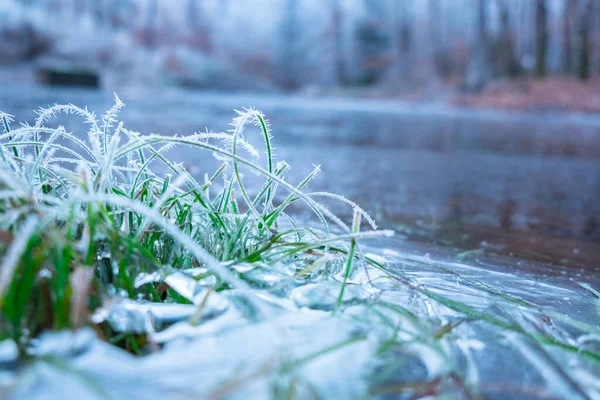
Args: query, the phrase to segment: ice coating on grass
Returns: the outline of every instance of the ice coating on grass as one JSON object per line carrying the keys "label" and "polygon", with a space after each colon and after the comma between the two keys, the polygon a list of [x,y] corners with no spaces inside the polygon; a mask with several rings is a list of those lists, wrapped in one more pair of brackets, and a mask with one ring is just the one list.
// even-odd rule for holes
{"label": "ice coating on grass", "polygon": [[[306,307],[310,309],[330,311],[333,310],[338,302],[340,291],[340,284],[334,281],[332,282],[326,282],[312,283],[296,288],[291,291],[291,298],[298,308]],[[344,304],[355,303],[369,298],[371,294],[366,288],[355,285],[347,285],[344,291],[341,301]]]}
{"label": "ice coating on grass", "polygon": [[[467,399],[481,397],[494,399],[551,397],[597,399],[600,395],[597,377],[600,373],[599,341],[600,317],[596,309],[598,299],[582,283],[595,287],[592,275],[577,283],[569,271],[544,264],[545,277],[537,273],[538,263],[522,264],[520,271],[512,268],[513,260],[483,255],[478,262],[466,263],[442,253],[424,257],[419,254],[387,251],[387,274],[372,267],[353,276],[359,283],[347,285],[341,307],[337,308],[340,284],[333,278],[314,281],[290,278],[257,291],[258,298],[274,312],[266,319],[241,295],[224,291],[221,297],[229,304],[222,312],[195,325],[189,322],[199,305],[146,304],[129,300],[114,304],[114,311],[128,310],[132,315],[121,315],[124,330],[132,320],[137,327],[152,327],[143,331],[162,349],[138,358],[101,341],[89,330],[43,335],[34,351],[39,360],[28,366],[10,365],[11,375],[4,374],[1,383],[13,398],[63,398],[66,392],[81,398],[102,398],[101,393],[111,398],[144,399],[161,392],[174,399],[195,397],[246,398],[281,398],[292,392],[299,398],[381,398],[417,398],[422,397]],[[182,279],[181,293],[186,293],[188,279]],[[171,282],[176,287],[179,278]]]}
{"label": "ice coating on grass", "polygon": [[[149,398],[158,392],[173,399],[186,399],[191,397],[270,398],[276,385],[285,390],[286,381],[298,382],[326,399],[338,394],[346,398],[362,398],[368,389],[361,378],[363,367],[371,356],[374,346],[365,329],[358,330],[354,323],[344,317],[332,317],[324,313],[302,311],[281,316],[272,320],[250,325],[222,334],[195,340],[176,341],[157,353],[139,359],[96,339],[91,331],[64,332],[48,335],[40,339],[40,354],[53,355],[58,352],[63,361],[39,361],[27,369],[28,379],[22,380],[12,394],[12,399],[62,399],[67,392],[71,398],[95,398],[99,397],[139,399]],[[352,365],[342,362],[350,356],[353,360]],[[53,346],[44,346],[47,340]],[[62,362],[69,363],[66,369]],[[74,347],[67,343],[78,343]]]}
{"label": "ice coating on grass", "polygon": [[258,267],[243,273],[243,276],[245,280],[251,283],[254,287],[270,289],[282,283],[288,282],[290,280],[290,276],[280,272],[274,269],[269,269]]}
{"label": "ice coating on grass", "polygon": [[[194,313],[197,308],[192,305],[139,302],[126,299],[123,299],[110,306],[105,318],[110,324],[114,330],[118,332],[137,333],[143,333],[155,330],[161,326],[166,324],[170,324],[190,318]],[[103,320],[99,318],[95,321],[100,324]],[[101,311],[97,311],[96,316]]]}

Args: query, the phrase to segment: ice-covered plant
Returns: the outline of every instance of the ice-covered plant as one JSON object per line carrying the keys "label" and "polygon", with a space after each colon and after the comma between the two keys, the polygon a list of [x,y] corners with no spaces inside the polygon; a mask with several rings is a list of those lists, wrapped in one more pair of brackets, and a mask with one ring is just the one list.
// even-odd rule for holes
{"label": "ice-covered plant", "polygon": [[[303,279],[315,273],[331,276],[339,281],[339,306],[349,276],[360,260],[367,262],[357,246],[357,240],[374,236],[391,235],[390,231],[378,231],[372,218],[357,205],[339,196],[323,192],[307,193],[303,190],[320,170],[318,166],[296,186],[284,179],[288,164],[274,161],[269,123],[261,112],[251,108],[238,111],[229,133],[197,133],[187,136],[140,135],[127,129],[117,117],[124,104],[115,94],[115,105],[99,119],[94,113],[74,105],[56,105],[39,110],[35,124],[12,129],[13,116],[0,114],[4,133],[0,137],[0,250],[0,335],[14,339],[25,348],[29,340],[45,330],[71,328],[89,324],[109,339],[116,334],[108,325],[95,323],[89,315],[115,296],[150,302],[190,302],[187,298],[162,281],[173,271],[202,270],[194,279],[211,277],[214,291],[233,290],[254,303],[259,290],[244,275],[242,265],[276,270],[294,279]],[[214,155],[222,164],[201,183],[180,163],[168,158],[167,152],[176,146],[187,146]],[[354,209],[354,223],[349,227],[315,198],[324,195],[340,200]],[[60,114],[77,114],[88,127],[86,136],[72,133],[60,126],[52,128],[46,124]],[[319,219],[321,229],[298,223],[285,211],[295,202],[305,203]],[[243,138],[244,129],[253,126],[264,136],[266,160],[263,167],[258,161],[259,152]],[[262,186],[249,190],[242,179],[243,168],[264,176]],[[145,284],[136,283],[136,276],[156,273],[162,278]],[[360,232],[361,216],[373,230]],[[169,169],[170,174],[160,175],[157,167]],[[285,196],[276,196],[278,190],[286,192]]]}

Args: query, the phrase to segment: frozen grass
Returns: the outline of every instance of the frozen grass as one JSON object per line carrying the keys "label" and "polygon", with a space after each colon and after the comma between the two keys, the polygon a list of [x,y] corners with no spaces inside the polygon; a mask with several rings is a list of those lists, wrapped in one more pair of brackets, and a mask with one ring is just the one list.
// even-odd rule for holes
{"label": "frozen grass", "polygon": [[[442,395],[447,390],[457,390],[469,399],[494,390],[507,394],[513,386],[484,386],[496,381],[483,377],[486,365],[474,361],[477,347],[492,353],[493,345],[516,350],[564,397],[593,398],[600,390],[589,385],[590,377],[600,369],[600,355],[592,345],[600,336],[598,327],[476,279],[424,259],[401,255],[394,262],[402,266],[390,272],[379,257],[365,255],[361,250],[360,239],[392,235],[390,231],[378,231],[372,218],[359,206],[336,194],[304,191],[319,171],[319,166],[295,186],[284,179],[289,166],[284,162],[274,162],[269,124],[261,113],[251,108],[238,113],[229,133],[203,133],[186,136],[140,135],[127,129],[116,119],[123,104],[117,97],[113,108],[99,119],[91,112],[72,105],[57,105],[40,111],[35,125],[12,129],[12,116],[0,114],[4,132],[0,137],[0,339],[14,339],[25,357],[31,342],[44,331],[91,326],[101,338],[136,353],[155,344],[145,337],[92,318],[93,311],[109,307],[114,298],[128,298],[148,303],[193,303],[198,309],[188,320],[191,326],[200,324],[214,292],[236,293],[263,316],[290,305],[283,300],[290,290],[266,290],[248,271],[253,268],[271,272],[292,282],[291,288],[305,288],[324,277],[337,283],[331,304],[334,313],[357,321],[359,336],[342,337],[317,352],[257,371],[224,385],[223,390],[231,390],[274,368],[282,377],[293,375],[293,370],[320,357],[375,336],[378,352],[372,356],[379,369],[371,384],[372,394]],[[200,183],[181,165],[168,159],[169,149],[187,146],[208,157],[216,157],[220,165]],[[373,283],[380,296],[355,303],[346,313],[339,312],[350,289],[349,282],[359,267],[379,273]],[[86,141],[62,128],[50,128],[45,125],[60,113],[79,114],[88,128]],[[212,284],[193,299],[174,284],[179,271],[193,271],[188,277]],[[285,212],[293,203],[302,203],[314,212],[319,228],[300,223]],[[353,219],[348,225],[315,199],[322,197],[339,201],[340,206],[353,208]],[[401,381],[412,356],[427,364],[427,373],[414,382]],[[259,152],[242,138],[245,127],[258,131],[265,143],[265,160],[259,161]],[[265,179],[259,187],[246,187],[243,172],[255,172]],[[475,301],[444,289],[450,284],[478,293]],[[411,269],[435,275],[424,284],[403,272]],[[584,282],[582,288],[597,297],[597,290]],[[157,171],[166,169],[172,174],[161,176]],[[577,368],[565,369],[566,361]]]}
{"label": "frozen grass", "polygon": [[[274,161],[268,120],[256,109],[245,109],[232,121],[230,133],[203,133],[186,136],[141,135],[130,131],[116,118],[125,104],[115,95],[115,105],[99,119],[90,111],[70,104],[41,109],[34,125],[12,129],[13,116],[2,114],[0,193],[2,264],[0,276],[1,336],[15,339],[24,350],[30,340],[46,330],[56,330],[93,324],[88,316],[112,296],[126,296],[132,299],[159,302],[190,302],[168,286],[154,283],[137,286],[134,279],[141,273],[160,272],[164,277],[171,271],[202,267],[208,268],[202,277],[215,276],[215,291],[236,290],[255,303],[255,290],[233,266],[260,263],[262,268],[292,269],[290,279],[296,274],[311,275],[311,266],[323,259],[327,273],[343,273],[339,291],[339,305],[349,275],[360,256],[356,243],[359,239],[392,234],[387,231],[376,231],[374,222],[362,209],[342,197],[326,193],[304,194],[303,189],[320,172],[318,167],[295,187],[284,179],[287,163]],[[170,160],[163,154],[177,146],[193,147],[207,157],[216,156],[223,164],[204,182],[199,182],[179,163]],[[45,125],[60,114],[74,114],[81,116],[88,129],[86,141],[62,128],[50,128]],[[333,196],[355,209],[354,223],[351,229],[312,196]],[[285,211],[294,202],[302,202],[312,209],[322,224],[322,230],[299,225]],[[242,139],[247,126],[253,126],[264,138],[266,160],[259,164],[257,150]],[[253,198],[243,182],[241,169],[249,170],[264,176],[264,182]],[[108,341],[117,334],[107,326],[94,326]],[[171,171],[170,175],[160,176],[152,170],[159,163]],[[361,216],[374,230],[359,232]],[[277,189],[289,193],[281,203],[275,202]],[[342,257],[347,254],[342,272]]]}

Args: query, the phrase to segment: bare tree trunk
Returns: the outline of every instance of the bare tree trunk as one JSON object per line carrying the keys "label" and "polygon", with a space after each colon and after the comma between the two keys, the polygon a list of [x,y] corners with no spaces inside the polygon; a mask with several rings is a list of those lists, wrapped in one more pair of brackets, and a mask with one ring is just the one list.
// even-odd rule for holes
{"label": "bare tree trunk", "polygon": [[91,3],[91,8],[92,18],[97,25],[102,25],[103,16],[103,12],[102,1],[98,0]]}
{"label": "bare tree trunk", "polygon": [[412,20],[411,22],[412,15],[409,11],[406,5],[409,0],[401,0],[402,5],[403,15],[402,25],[400,29],[400,47],[403,55],[408,58],[408,57],[412,51],[413,43],[413,37]]}
{"label": "bare tree trunk", "polygon": [[300,72],[301,56],[299,46],[301,37],[301,24],[299,20],[299,16],[300,0],[287,0],[283,10],[283,14],[279,31],[280,42],[277,56],[279,66],[279,81],[283,88],[290,90],[298,89],[300,85],[300,79],[302,75]]}
{"label": "bare tree trunk", "polygon": [[447,7],[443,6],[440,0],[430,0],[430,4],[432,13],[432,24],[434,43],[434,59],[437,71],[440,75],[446,78],[450,76],[454,67],[449,51],[449,46],[448,46],[450,39],[445,33],[448,20],[450,16],[447,13]]}
{"label": "bare tree trunk", "polygon": [[332,0],[333,22],[334,50],[335,78],[339,86],[347,84],[347,79],[344,59],[343,40],[343,16],[340,4],[340,0]]}
{"label": "bare tree trunk", "polygon": [[563,28],[562,36],[563,44],[563,71],[568,74],[573,73],[573,35],[572,33],[573,19],[576,9],[576,0],[566,0],[564,11],[562,28]]}
{"label": "bare tree trunk", "polygon": [[391,37],[389,28],[390,16],[387,6],[387,2],[379,0],[362,0],[364,7],[364,13],[355,26],[354,37],[356,45],[356,54],[358,58],[356,64],[358,68],[357,83],[364,85],[375,84],[381,80],[390,66],[390,51],[393,47],[391,44]]}
{"label": "bare tree trunk", "polygon": [[593,11],[592,2],[589,0],[584,0],[579,26],[580,48],[580,55],[578,77],[583,80],[587,80],[590,76],[591,52],[592,45],[591,34],[591,30]]}
{"label": "bare tree trunk", "polygon": [[475,37],[473,46],[471,50],[471,54],[466,76],[465,88],[470,91],[480,92],[487,82],[490,76],[489,59],[489,40],[487,30],[487,0],[475,0],[477,8],[475,14]]}
{"label": "bare tree trunk", "polygon": [[489,40],[487,30],[487,7],[486,9],[487,2],[484,0],[478,0],[477,23],[477,33],[480,39],[480,43],[486,50],[489,46]]}
{"label": "bare tree trunk", "polygon": [[592,47],[591,54],[593,55],[592,59],[591,68],[591,74],[598,74],[600,71],[600,2],[592,2],[593,6],[593,11],[592,13],[593,17],[592,25],[594,28],[592,34]]}
{"label": "bare tree trunk", "polygon": [[104,26],[109,27],[113,26],[112,25],[112,13],[115,5],[112,4],[112,0],[102,0],[103,8],[103,10]]}
{"label": "bare tree trunk", "polygon": [[546,0],[536,0],[535,25],[535,38],[536,42],[535,55],[535,77],[542,78],[546,76],[546,62],[548,47],[548,40],[547,7]]}
{"label": "bare tree trunk", "polygon": [[520,71],[519,64],[516,58],[514,41],[510,23],[509,5],[507,0],[497,0],[498,9],[499,13],[500,29],[499,37],[496,51],[495,60],[498,66],[498,72],[503,76],[516,77]]}
{"label": "bare tree trunk", "polygon": [[406,77],[410,71],[410,57],[412,49],[412,37],[411,18],[407,6],[407,2],[410,0],[394,0],[393,5],[394,5],[393,14],[394,21],[393,26],[394,31],[393,34],[395,45],[395,51],[396,59],[395,59],[397,74]]}
{"label": "bare tree trunk", "polygon": [[445,75],[448,68],[447,61],[444,54],[444,44],[441,35],[441,29],[440,27],[442,23],[443,14],[439,0],[429,0],[429,23],[430,35],[432,46],[432,54],[436,72],[440,75]]}

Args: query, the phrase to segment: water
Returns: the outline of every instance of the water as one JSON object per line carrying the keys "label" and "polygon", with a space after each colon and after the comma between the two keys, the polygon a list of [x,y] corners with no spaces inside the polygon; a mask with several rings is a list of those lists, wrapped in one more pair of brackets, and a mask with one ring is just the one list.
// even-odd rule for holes
{"label": "water", "polygon": [[[169,92],[122,95],[129,105],[122,117],[131,128],[144,132],[189,133],[208,127],[218,130],[226,129],[234,107],[253,104],[272,118],[278,158],[290,162],[296,182],[320,162],[325,173],[309,189],[343,193],[373,213],[384,227],[393,227],[401,233],[394,238],[365,243],[375,259],[385,262],[387,271],[358,269],[350,279],[340,312],[330,313],[337,303],[336,280],[306,281],[286,277],[286,271],[264,271],[261,267],[240,271],[259,283],[258,305],[233,293],[221,292],[209,302],[211,317],[191,323],[196,305],[169,310],[131,302],[111,304],[97,316],[124,331],[146,335],[150,354],[137,358],[97,340],[91,331],[54,333],[39,340],[36,350],[41,360],[27,366],[18,361],[9,341],[0,343],[0,366],[15,373],[0,374],[0,388],[15,398],[61,398],[64,393],[81,398],[146,398],[161,391],[171,398],[209,397],[236,398],[279,398],[293,394],[300,398],[486,398],[600,398],[600,297],[600,264],[598,223],[600,194],[600,118],[579,116],[540,116],[452,110],[387,103],[344,101],[312,101],[281,97],[230,96]],[[32,118],[31,108],[56,102],[71,102],[102,111],[110,105],[110,96],[93,92],[36,89],[26,93],[4,88],[0,93],[0,109],[24,119]],[[182,275],[174,277],[178,292],[198,306],[211,296],[205,286]],[[189,150],[173,152],[199,176],[214,162]],[[73,120],[66,119],[67,129],[76,129]],[[154,354],[151,350],[164,342],[166,347]],[[140,282],[156,277],[142,276]]]}
{"label": "water", "polygon": [[[299,181],[311,171],[313,163],[322,165],[323,175],[308,187],[312,191],[326,190],[342,194],[360,204],[375,216],[384,227],[396,229],[412,239],[466,249],[480,249],[534,260],[587,267],[600,265],[600,254],[597,244],[600,240],[600,117],[574,114],[528,114],[448,109],[440,106],[421,106],[383,101],[313,100],[282,96],[222,95],[167,90],[160,92],[120,94],[128,105],[122,115],[127,127],[144,133],[187,134],[208,128],[217,131],[227,129],[235,108],[254,106],[265,112],[272,121],[277,158],[286,160],[292,167],[290,178]],[[32,121],[33,109],[59,102],[86,105],[100,114],[112,104],[111,94],[84,90],[3,88],[0,92],[0,109],[16,115],[19,119]],[[199,157],[193,149],[179,148],[170,155],[182,161],[198,176],[212,172],[217,166],[209,156]],[[67,118],[60,121],[76,132],[86,131],[76,120]],[[250,133],[247,139],[261,146],[261,137]]]}

